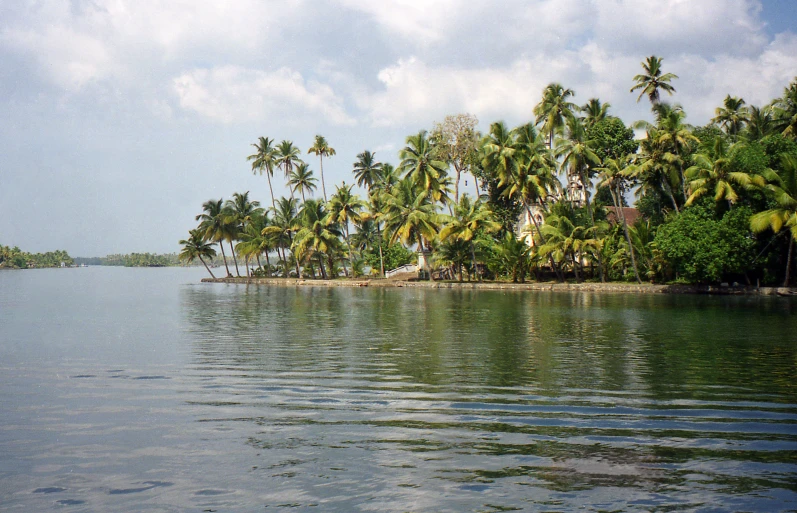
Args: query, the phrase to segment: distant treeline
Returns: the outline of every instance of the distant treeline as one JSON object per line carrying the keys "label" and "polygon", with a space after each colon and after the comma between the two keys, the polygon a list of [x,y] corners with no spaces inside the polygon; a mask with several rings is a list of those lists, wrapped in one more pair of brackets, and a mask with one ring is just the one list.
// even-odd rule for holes
{"label": "distant treeline", "polygon": [[93,265],[114,266],[137,267],[160,267],[180,265],[177,255],[173,253],[167,254],[135,253],[129,254],[114,254],[103,257],[75,257],[74,262],[78,265]]}
{"label": "distant treeline", "polygon": [[58,250],[53,252],[39,253],[28,253],[15,246],[14,247],[4,246],[0,244],[0,268],[22,269],[31,268],[60,267],[62,263],[66,266],[70,266],[74,264],[73,258],[69,256],[67,252],[63,250]]}

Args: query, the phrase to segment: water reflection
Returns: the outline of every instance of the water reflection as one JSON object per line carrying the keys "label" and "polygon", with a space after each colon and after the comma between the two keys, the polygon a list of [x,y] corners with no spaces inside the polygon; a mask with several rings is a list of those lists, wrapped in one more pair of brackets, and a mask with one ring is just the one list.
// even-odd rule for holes
{"label": "water reflection", "polygon": [[770,298],[727,298],[372,289],[231,287],[191,287],[182,292],[181,301],[193,350],[193,369],[200,388],[189,392],[197,419],[222,434],[226,429],[257,462],[251,470],[268,485],[264,505],[305,508],[320,505],[340,510],[385,511],[488,511],[531,508],[617,510],[697,509],[704,506],[755,511],[789,510],[797,506],[797,395],[793,378],[797,373],[797,343],[786,335],[795,331],[793,303]]}

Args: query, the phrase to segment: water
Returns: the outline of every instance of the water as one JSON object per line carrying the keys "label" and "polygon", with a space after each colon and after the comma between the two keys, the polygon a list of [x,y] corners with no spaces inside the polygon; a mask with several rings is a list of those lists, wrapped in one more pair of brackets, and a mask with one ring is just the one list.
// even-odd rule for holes
{"label": "water", "polygon": [[789,511],[797,508],[797,301],[780,298],[691,297],[378,289],[277,288],[200,284],[204,269],[90,268],[0,272],[0,510],[7,511],[346,511]]}

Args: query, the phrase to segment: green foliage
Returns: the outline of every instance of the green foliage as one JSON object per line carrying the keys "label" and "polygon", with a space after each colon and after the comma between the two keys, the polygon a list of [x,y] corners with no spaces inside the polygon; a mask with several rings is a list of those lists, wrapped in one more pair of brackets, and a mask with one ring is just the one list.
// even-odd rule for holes
{"label": "green foliage", "polygon": [[672,217],[658,229],[655,239],[655,244],[669,265],[670,278],[691,283],[715,283],[740,277],[751,269],[756,255],[756,240],[749,228],[749,224],[752,211],[745,207],[731,209],[720,218],[716,217],[710,199],[684,210],[680,215]]}
{"label": "green foliage", "polygon": [[66,266],[71,266],[75,264],[74,259],[64,250],[42,253],[28,253],[15,246],[11,247],[0,245],[0,268],[22,269],[30,267],[37,268],[60,267],[62,263]]}
{"label": "green foliage", "polygon": [[[417,258],[415,253],[409,250],[400,243],[390,244],[387,240],[383,240],[382,247],[385,269],[387,271],[408,264],[415,262]],[[367,265],[374,269],[380,270],[379,246],[363,251],[363,259]]]}
{"label": "green foliage", "polygon": [[628,155],[636,152],[639,144],[634,138],[634,133],[633,129],[626,127],[624,123],[619,118],[613,117],[608,117],[587,128],[587,139],[591,141],[590,145],[597,156],[603,161],[608,158],[621,159]]}

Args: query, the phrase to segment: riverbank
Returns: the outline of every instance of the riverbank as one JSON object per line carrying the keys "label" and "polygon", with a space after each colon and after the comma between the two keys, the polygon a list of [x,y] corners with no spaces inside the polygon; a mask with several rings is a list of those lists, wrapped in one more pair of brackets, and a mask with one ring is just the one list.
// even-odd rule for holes
{"label": "riverbank", "polygon": [[398,288],[457,289],[546,291],[555,292],[596,292],[646,294],[692,294],[737,295],[792,296],[797,297],[797,287],[751,287],[637,284],[623,283],[567,283],[545,282],[514,283],[489,281],[483,282],[419,281],[408,281],[381,279],[337,279],[333,280],[284,278],[261,278],[233,277],[231,278],[205,278],[200,281],[207,283],[221,283],[278,286],[289,287],[301,286],[320,287],[365,287]]}

